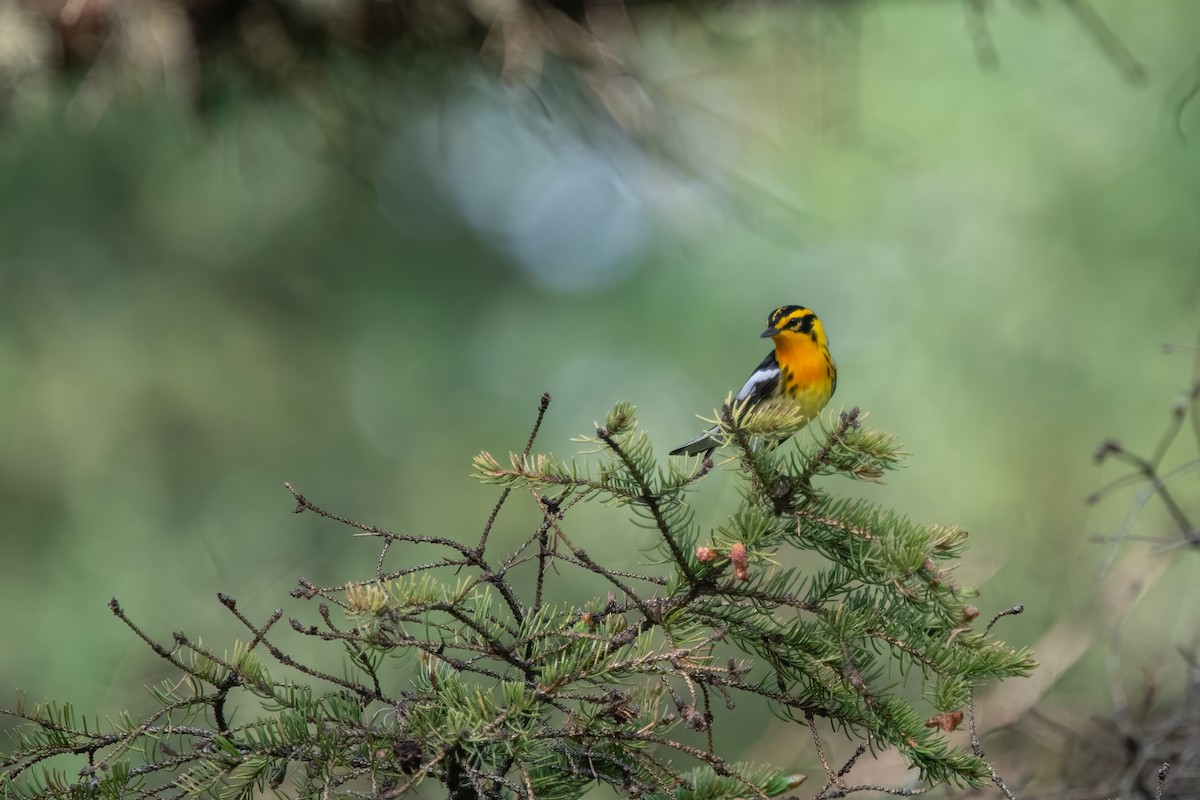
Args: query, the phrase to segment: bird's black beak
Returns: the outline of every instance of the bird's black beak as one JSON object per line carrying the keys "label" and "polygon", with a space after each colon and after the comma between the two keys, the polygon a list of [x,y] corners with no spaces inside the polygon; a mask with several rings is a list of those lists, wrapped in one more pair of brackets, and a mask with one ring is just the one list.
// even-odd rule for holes
{"label": "bird's black beak", "polygon": [[779,334],[780,330],[776,328],[769,328],[761,334],[760,338],[770,338],[775,336]]}

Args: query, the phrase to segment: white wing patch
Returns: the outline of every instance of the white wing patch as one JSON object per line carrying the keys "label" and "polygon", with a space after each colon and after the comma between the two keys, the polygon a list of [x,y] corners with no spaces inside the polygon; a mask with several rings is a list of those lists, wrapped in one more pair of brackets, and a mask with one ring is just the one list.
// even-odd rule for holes
{"label": "white wing patch", "polygon": [[777,383],[780,375],[780,368],[773,364],[768,366],[760,366],[747,380],[734,399],[738,402],[743,402],[752,397],[758,397],[770,390],[773,385]]}

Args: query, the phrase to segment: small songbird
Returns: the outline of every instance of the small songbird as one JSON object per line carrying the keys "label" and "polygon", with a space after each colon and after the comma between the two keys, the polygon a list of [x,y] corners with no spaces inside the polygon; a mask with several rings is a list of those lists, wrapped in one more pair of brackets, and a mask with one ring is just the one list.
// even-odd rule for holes
{"label": "small songbird", "polygon": [[[836,389],[837,371],[828,348],[828,341],[822,324],[814,312],[803,306],[791,305],[779,308],[769,313],[767,330],[761,334],[762,338],[772,337],[775,347],[749,377],[734,399],[735,404],[748,411],[793,403],[809,421],[818,415],[828,402]],[[719,429],[714,427],[672,451],[670,455],[694,455],[703,453],[706,458],[722,443],[715,437]]]}

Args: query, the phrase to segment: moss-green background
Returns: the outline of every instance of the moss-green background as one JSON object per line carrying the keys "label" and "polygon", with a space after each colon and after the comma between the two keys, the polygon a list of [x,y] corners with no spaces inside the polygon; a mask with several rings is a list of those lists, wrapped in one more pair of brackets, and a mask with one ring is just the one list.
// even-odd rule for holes
{"label": "moss-green background", "polygon": [[[243,97],[201,122],[178,96],[118,97],[94,118],[73,113],[67,93],[25,103],[0,127],[0,637],[0,705],[19,688],[107,713],[148,704],[142,687],[162,677],[159,662],[104,607],[114,594],[149,633],[165,639],[176,627],[224,645],[237,633],[213,595],[226,590],[256,619],[284,605],[298,575],[326,585],[372,574],[376,547],[314,517],[293,517],[285,479],[326,507],[396,530],[475,538],[496,494],[467,478],[473,453],[520,448],[542,390],[555,396],[539,445],[560,454],[619,398],[638,402],[643,425],[662,452],[687,437],[766,352],[757,335],[771,307],[802,302],[823,315],[841,373],[834,407],[861,405],[913,453],[910,467],[879,487],[848,487],[925,520],[962,523],[974,536],[963,579],[985,580],[984,613],[1021,601],[1029,612],[1002,629],[1015,644],[1032,643],[1064,615],[1092,604],[1105,547],[1087,541],[1120,523],[1120,498],[1089,514],[1083,499],[1112,472],[1091,465],[1095,445],[1111,435],[1147,450],[1193,371],[1187,355],[1163,355],[1164,343],[1193,344],[1200,324],[1200,106],[1176,107],[1194,73],[1200,5],[1094,3],[1146,69],[1146,83],[1130,84],[1059,5],[1032,14],[1001,4],[992,20],[1000,67],[979,67],[958,4],[865,3],[854,18],[802,23],[793,14],[708,21],[709,31],[646,15],[638,55],[660,115],[647,139],[624,138],[549,74],[536,101],[471,69],[426,87],[419,76],[375,92],[371,135],[350,129],[332,151],[311,116],[287,101]],[[1200,592],[1181,560],[1150,595],[1134,636],[1154,663],[1190,636]],[[602,507],[580,510],[573,537],[597,557],[634,564],[642,532]],[[1066,675],[1064,697],[1103,710],[1102,664],[1090,660]],[[716,523],[736,499],[733,482],[719,474],[697,496],[702,518]],[[535,519],[517,503],[500,520],[500,535],[516,542]],[[1152,514],[1145,533],[1169,530]]]}

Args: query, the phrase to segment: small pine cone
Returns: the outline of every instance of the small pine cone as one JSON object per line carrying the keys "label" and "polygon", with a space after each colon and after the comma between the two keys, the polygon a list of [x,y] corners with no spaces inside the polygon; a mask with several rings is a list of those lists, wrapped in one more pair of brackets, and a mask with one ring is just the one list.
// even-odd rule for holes
{"label": "small pine cone", "polygon": [[748,570],[749,562],[747,551],[745,545],[738,541],[731,546],[729,556],[733,569],[735,578],[744,581],[749,579],[749,574]]}

